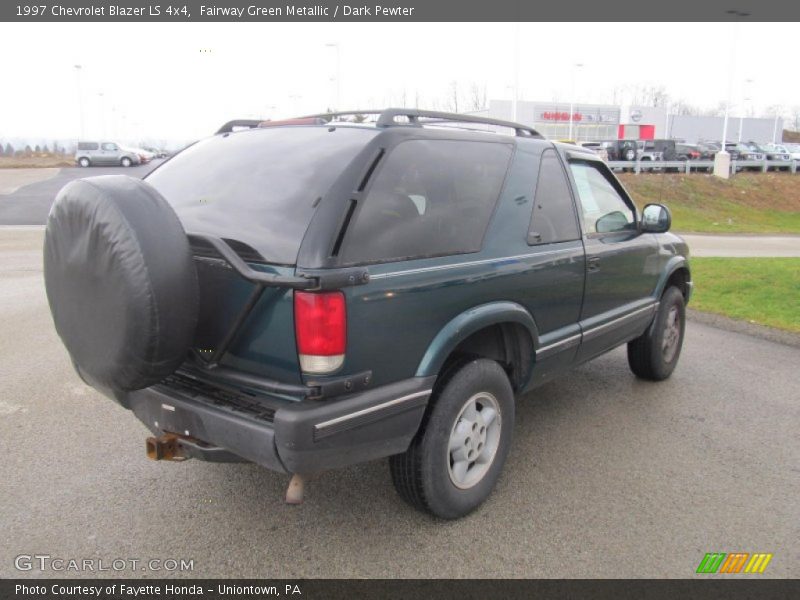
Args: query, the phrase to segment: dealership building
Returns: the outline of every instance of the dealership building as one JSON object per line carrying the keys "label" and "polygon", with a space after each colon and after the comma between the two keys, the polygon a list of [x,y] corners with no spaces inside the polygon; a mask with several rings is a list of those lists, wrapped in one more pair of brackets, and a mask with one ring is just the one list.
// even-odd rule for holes
{"label": "dealership building", "polygon": [[[665,107],[627,106],[575,103],[572,107],[572,138],[579,141],[623,139],[674,139],[690,143],[721,140],[723,131],[723,117],[674,115],[668,113]],[[481,113],[493,118],[516,121],[531,126],[549,139],[568,139],[570,128],[570,104],[561,102],[517,101],[517,118],[513,119],[513,106],[511,100],[490,100],[489,109]],[[758,143],[780,142],[784,121],[780,118],[743,118],[731,116],[728,123],[727,142],[754,141]]]}

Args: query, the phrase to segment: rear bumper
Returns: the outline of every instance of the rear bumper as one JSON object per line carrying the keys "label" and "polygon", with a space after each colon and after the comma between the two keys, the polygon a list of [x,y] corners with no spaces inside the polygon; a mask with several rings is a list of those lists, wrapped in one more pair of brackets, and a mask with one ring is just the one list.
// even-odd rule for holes
{"label": "rear bumper", "polygon": [[161,385],[130,393],[119,399],[156,435],[168,432],[184,436],[181,442],[188,455],[214,461],[249,460],[275,471],[306,474],[381,458],[406,451],[417,431],[427,404],[435,377],[409,379],[336,399],[293,402],[276,398],[260,398],[246,406],[207,396],[199,392]]}

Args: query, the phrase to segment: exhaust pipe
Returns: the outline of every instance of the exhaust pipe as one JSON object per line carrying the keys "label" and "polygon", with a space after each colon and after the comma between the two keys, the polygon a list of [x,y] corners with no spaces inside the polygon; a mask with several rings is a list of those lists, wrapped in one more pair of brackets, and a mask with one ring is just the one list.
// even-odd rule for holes
{"label": "exhaust pipe", "polygon": [[167,433],[157,437],[148,437],[146,440],[146,454],[149,459],[154,460],[182,461],[189,458],[180,443],[180,437],[172,433]]}
{"label": "exhaust pipe", "polygon": [[305,484],[306,478],[299,474],[295,473],[292,476],[286,492],[285,501],[288,504],[295,505],[302,504],[304,499]]}

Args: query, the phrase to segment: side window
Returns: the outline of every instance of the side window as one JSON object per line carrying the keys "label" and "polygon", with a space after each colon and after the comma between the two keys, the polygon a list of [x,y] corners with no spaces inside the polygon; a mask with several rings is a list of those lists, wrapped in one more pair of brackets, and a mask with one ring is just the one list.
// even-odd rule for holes
{"label": "side window", "polygon": [[112,151],[117,150],[117,145],[114,143],[103,143],[102,145],[102,149],[106,151]]}
{"label": "side window", "polygon": [[501,190],[512,152],[512,146],[505,143],[467,142],[448,140],[409,140],[400,143],[390,152],[374,177],[367,195],[359,204],[354,222],[348,229],[341,254],[345,263],[387,262],[397,260],[474,252],[481,248],[483,237]]}
{"label": "side window", "polygon": [[580,235],[573,206],[573,202],[564,170],[554,150],[550,149],[542,153],[533,206],[532,215],[527,240],[529,245],[568,241],[580,239]]}
{"label": "side window", "polygon": [[587,233],[604,233],[624,231],[632,229],[634,225],[634,213],[600,169],[589,162],[576,162],[570,162],[570,168],[574,178]]}

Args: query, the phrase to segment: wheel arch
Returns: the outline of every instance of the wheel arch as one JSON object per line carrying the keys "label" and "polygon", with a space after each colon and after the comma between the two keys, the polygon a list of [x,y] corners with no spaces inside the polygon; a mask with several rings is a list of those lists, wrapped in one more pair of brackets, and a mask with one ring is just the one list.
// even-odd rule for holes
{"label": "wheel arch", "polygon": [[503,301],[476,306],[457,315],[442,328],[429,345],[417,369],[416,376],[421,377],[438,375],[450,361],[459,356],[479,356],[497,360],[506,370],[515,391],[523,389],[532,375],[535,352],[539,345],[538,331],[532,315],[521,305],[513,302]]}
{"label": "wheel arch", "polygon": [[671,259],[659,281],[655,291],[655,297],[660,298],[668,287],[673,285],[682,291],[685,302],[689,301],[692,290],[692,283],[690,267],[686,258],[682,256],[676,256]]}

